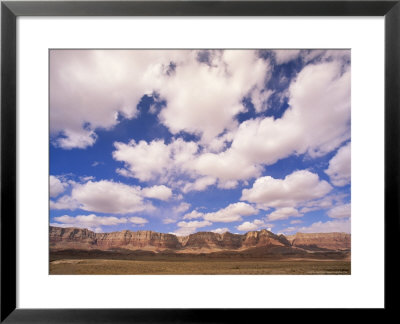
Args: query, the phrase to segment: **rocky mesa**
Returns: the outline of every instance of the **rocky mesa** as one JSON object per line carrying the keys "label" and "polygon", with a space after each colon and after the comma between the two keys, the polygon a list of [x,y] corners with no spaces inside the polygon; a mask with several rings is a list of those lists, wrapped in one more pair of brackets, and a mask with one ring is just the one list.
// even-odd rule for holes
{"label": "rocky mesa", "polygon": [[298,233],[294,235],[288,236],[287,238],[292,246],[301,248],[305,248],[310,250],[315,249],[340,250],[350,250],[351,244],[351,234],[332,232],[334,233]]}
{"label": "rocky mesa", "polygon": [[49,241],[51,250],[81,249],[79,250],[111,250],[115,249],[138,250],[145,250],[158,252],[167,250],[178,253],[205,253],[219,251],[242,251],[255,248],[275,248],[280,247],[288,249],[314,251],[322,250],[337,251],[345,251],[350,250],[351,242],[351,235],[344,233],[299,233],[290,236],[278,235],[264,229],[259,231],[251,231],[244,234],[234,234],[227,232],[221,234],[210,232],[199,232],[185,236],[178,236],[171,234],[160,233],[151,231],[132,231],[126,230],[117,232],[103,233],[96,233],[87,229],[77,228],[63,228],[50,226],[49,233]]}

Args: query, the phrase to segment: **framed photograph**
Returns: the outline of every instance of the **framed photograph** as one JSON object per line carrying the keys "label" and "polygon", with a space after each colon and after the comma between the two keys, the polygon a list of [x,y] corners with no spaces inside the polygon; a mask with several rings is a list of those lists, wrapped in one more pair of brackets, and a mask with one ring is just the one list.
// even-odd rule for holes
{"label": "framed photograph", "polygon": [[7,323],[34,322],[74,323],[97,322],[235,322],[239,316],[265,316],[271,309],[392,309],[395,301],[389,296],[398,281],[391,261],[399,232],[398,205],[400,8],[398,1],[161,1],[88,2],[72,1],[3,1],[1,7],[1,189],[1,320]]}

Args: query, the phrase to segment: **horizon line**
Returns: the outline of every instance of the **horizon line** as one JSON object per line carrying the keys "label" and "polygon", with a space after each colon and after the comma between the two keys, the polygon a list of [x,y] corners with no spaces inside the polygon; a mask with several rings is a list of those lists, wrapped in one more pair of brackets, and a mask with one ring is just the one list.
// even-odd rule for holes
{"label": "horizon line", "polygon": [[282,235],[286,237],[295,235],[300,234],[331,234],[335,233],[342,234],[351,235],[351,233],[341,232],[309,232],[311,233],[303,232],[295,232],[297,233],[287,235],[282,233],[275,233],[264,228],[257,230],[252,231],[248,231],[242,234],[237,233],[233,233],[228,231],[221,233],[214,232],[210,231],[200,231],[193,233],[185,235],[178,235],[175,233],[171,233],[173,232],[166,233],[150,230],[135,230],[137,231],[127,229],[118,231],[104,232],[96,232],[88,228],[82,227],[71,226],[69,227],[65,227],[49,225],[49,228],[54,227],[52,228],[69,229],[73,229],[86,230],[92,232],[96,234],[100,234],[117,233],[126,231],[133,232],[150,232],[162,234],[166,234],[173,235],[177,237],[183,237],[192,235],[200,233],[208,233],[219,234],[221,235],[227,233],[234,235],[245,235],[252,232],[257,232],[266,231],[278,236]]}

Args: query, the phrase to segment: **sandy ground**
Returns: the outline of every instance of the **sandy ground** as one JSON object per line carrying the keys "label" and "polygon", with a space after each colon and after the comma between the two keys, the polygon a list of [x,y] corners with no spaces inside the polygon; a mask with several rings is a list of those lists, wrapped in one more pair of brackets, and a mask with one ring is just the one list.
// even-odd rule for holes
{"label": "sandy ground", "polygon": [[94,259],[58,259],[50,262],[50,274],[87,274],[144,275],[163,274],[167,275],[198,274],[270,274],[319,275],[323,274],[328,275],[349,275],[351,271],[350,261],[346,260],[321,260],[303,259],[271,260],[187,260],[173,260],[169,261],[161,260],[116,260]]}

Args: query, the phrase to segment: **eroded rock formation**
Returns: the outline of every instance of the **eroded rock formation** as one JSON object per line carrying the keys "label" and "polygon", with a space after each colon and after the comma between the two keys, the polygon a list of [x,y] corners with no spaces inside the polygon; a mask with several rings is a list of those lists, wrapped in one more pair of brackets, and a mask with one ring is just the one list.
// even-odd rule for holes
{"label": "eroded rock formation", "polygon": [[63,228],[50,226],[49,236],[50,246],[53,249],[84,249],[88,250],[92,249],[105,250],[119,249],[138,250],[148,250],[157,251],[170,250],[183,253],[186,251],[204,253],[224,250],[229,251],[239,251],[254,248],[276,248],[281,247],[287,249],[301,248],[308,250],[315,250],[322,249],[338,251],[339,250],[350,250],[351,237],[350,234],[340,233],[319,233],[311,234],[299,233],[291,236],[277,235],[264,229],[259,231],[252,231],[242,235],[238,234],[233,234],[228,232],[221,234],[210,232],[200,232],[186,236],[178,236],[150,231],[132,231],[126,230],[118,232],[104,233],[96,233],[87,229],[73,228]]}
{"label": "eroded rock formation", "polygon": [[334,233],[298,233],[294,235],[287,237],[292,246],[310,249],[316,248],[317,249],[340,250],[349,250],[351,246],[351,235],[344,233],[332,232]]}

